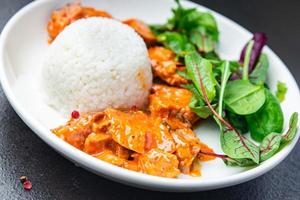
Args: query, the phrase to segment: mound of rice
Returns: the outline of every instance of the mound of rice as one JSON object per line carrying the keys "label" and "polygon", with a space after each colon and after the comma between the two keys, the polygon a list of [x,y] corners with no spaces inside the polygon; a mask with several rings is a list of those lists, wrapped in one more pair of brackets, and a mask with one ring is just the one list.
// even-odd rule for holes
{"label": "mound of rice", "polygon": [[141,37],[130,27],[112,19],[100,18],[81,19],[68,26],[55,40],[51,45],[47,54],[42,71],[42,86],[48,99],[48,103],[56,109],[65,113],[74,110],[78,110],[82,112],[97,111],[101,111],[108,107],[117,108],[129,108],[136,106],[139,108],[143,107],[147,101],[152,82],[152,77],[151,68],[146,46]]}

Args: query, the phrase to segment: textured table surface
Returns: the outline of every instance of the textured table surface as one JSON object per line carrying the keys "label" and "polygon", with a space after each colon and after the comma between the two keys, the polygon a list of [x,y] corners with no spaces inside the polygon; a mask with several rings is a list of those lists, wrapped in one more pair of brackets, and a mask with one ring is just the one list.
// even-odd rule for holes
{"label": "textured table surface", "polygon": [[[61,199],[65,200],[92,199],[172,199],[238,199],[272,200],[270,199],[291,200],[300,199],[300,143],[283,162],[268,173],[252,181],[236,186],[213,191],[193,193],[181,193],[175,194],[149,191],[133,188],[104,179],[82,169],[65,159],[48,146],[33,133],[22,121],[17,115],[9,104],[0,88],[0,199],[35,199],[39,200],[48,199]],[[265,31],[269,38],[269,46],[280,56],[290,69],[299,84],[300,80],[300,39],[300,16],[299,12],[300,0],[251,0],[198,0],[197,2],[209,7],[221,13],[242,25],[251,31]],[[10,17],[31,0],[0,0],[0,31]],[[18,179],[22,175],[27,175],[33,183],[33,189],[29,191],[23,191]]]}

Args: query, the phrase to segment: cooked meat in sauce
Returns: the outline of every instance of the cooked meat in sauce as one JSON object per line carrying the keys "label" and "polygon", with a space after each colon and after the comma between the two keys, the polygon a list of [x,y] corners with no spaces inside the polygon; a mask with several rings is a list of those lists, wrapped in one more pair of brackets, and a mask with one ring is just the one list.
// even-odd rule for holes
{"label": "cooked meat in sauce", "polygon": [[179,86],[179,85],[188,83],[188,81],[182,77],[178,75],[176,71],[178,70],[182,70],[186,67],[183,66],[178,62],[176,60],[175,54],[170,50],[163,47],[155,46],[157,47],[152,47],[148,49],[148,52],[152,67],[154,75],[154,76],[158,77],[167,83],[171,85],[175,85]]}
{"label": "cooked meat in sauce", "polygon": [[[72,4],[68,4],[60,9],[53,12],[50,20],[48,24],[49,44],[57,37],[59,33],[63,31],[66,26],[79,19],[93,17],[102,17],[113,18],[110,14],[104,11],[95,9],[90,7],[84,7],[79,3],[74,3]],[[139,20],[135,19],[128,19],[123,21],[123,23],[128,25],[134,29],[145,41],[148,45],[149,44],[155,43],[156,39],[155,35],[153,34],[151,30],[146,24]]]}
{"label": "cooked meat in sauce", "polygon": [[65,125],[52,130],[57,136],[63,139],[75,147],[99,159],[124,168],[149,174],[159,176],[173,178],[178,176],[180,172],[186,174],[192,174],[193,163],[197,158],[198,153],[203,146],[195,134],[188,125],[175,117],[167,117],[156,115],[151,115],[135,109],[127,111],[122,111],[114,109],[106,109],[104,112],[84,114],[78,119],[73,118]]}
{"label": "cooked meat in sauce", "polygon": [[123,23],[128,25],[134,29],[145,41],[148,44],[152,44],[156,42],[156,38],[152,31],[151,30],[146,24],[139,20],[135,19],[128,19],[124,21],[123,22]]}
{"label": "cooked meat in sauce", "polygon": [[149,110],[150,110],[152,114],[167,116],[174,116],[178,118],[182,119],[182,121],[186,121],[191,123],[195,122],[198,118],[196,114],[192,112],[190,108],[189,109],[189,104],[192,97],[192,93],[188,90],[183,88],[171,87],[170,86],[154,84],[151,93],[149,97]]}
{"label": "cooked meat in sauce", "polygon": [[51,18],[48,24],[49,42],[52,42],[57,36],[60,32],[64,30],[64,28],[73,22],[77,20],[82,18],[95,17],[106,17],[111,18],[112,16],[108,13],[104,11],[93,9],[95,8],[88,7],[84,7],[79,3],[71,3],[73,4],[68,4],[60,9],[53,12],[51,16]]}

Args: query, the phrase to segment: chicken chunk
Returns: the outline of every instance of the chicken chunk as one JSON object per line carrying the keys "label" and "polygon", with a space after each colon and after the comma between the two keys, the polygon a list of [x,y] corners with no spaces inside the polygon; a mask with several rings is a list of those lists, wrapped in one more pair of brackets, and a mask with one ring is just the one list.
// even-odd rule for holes
{"label": "chicken chunk", "polygon": [[165,152],[159,149],[152,149],[152,150],[140,156],[138,160],[138,170],[141,172],[146,173],[151,175],[164,177],[173,178],[177,177],[180,173],[180,171],[178,168],[178,162],[179,164],[177,157],[173,154]]}
{"label": "chicken chunk", "polygon": [[92,155],[95,154],[99,153],[105,150],[107,145],[112,141],[112,140],[111,136],[105,133],[95,133],[93,132],[89,135],[88,135],[86,139],[84,144],[83,151],[87,153]]}
{"label": "chicken chunk", "polygon": [[151,30],[146,24],[139,20],[135,19],[128,19],[124,21],[123,22],[123,23],[128,25],[134,29],[144,40],[147,44],[151,44],[155,42],[156,42],[156,38],[152,31]]}
{"label": "chicken chunk", "polygon": [[176,85],[187,84],[188,82],[187,80],[182,77],[178,75],[176,71],[184,69],[184,67],[180,67],[180,63],[178,63],[175,59],[175,54],[170,50],[163,47],[161,47],[155,46],[157,47],[152,47],[148,49],[148,52],[152,67],[154,75],[154,76],[158,77],[164,81],[171,85]]}
{"label": "chicken chunk", "polygon": [[179,162],[179,168],[181,172],[185,174],[189,174],[191,171],[193,163],[199,152],[201,148],[201,145],[199,140],[195,134],[191,129],[185,128],[180,128],[182,129],[177,129],[173,131],[172,130],[172,134],[176,144],[176,151],[175,153],[178,158]]}
{"label": "chicken chunk", "polygon": [[116,155],[115,154],[114,152],[108,149],[107,149],[95,156],[95,157],[101,160],[112,164],[123,168],[135,171],[138,171],[138,163],[135,161],[131,161],[120,157]]}
{"label": "chicken chunk", "polygon": [[174,152],[175,146],[172,136],[169,132],[167,127],[162,124],[162,119],[158,118],[155,119],[140,111],[132,111],[126,112],[120,111],[113,109],[107,109],[105,112],[106,116],[106,120],[110,121],[110,126],[108,131],[112,136],[113,140],[124,147],[136,152],[140,153],[144,153],[153,148],[157,147],[164,150],[168,152]]}
{"label": "chicken chunk", "polygon": [[192,93],[189,90],[181,88],[171,87],[163,85],[154,85],[152,88],[152,92],[149,97],[149,109],[152,115],[159,115],[167,117],[174,116],[182,120],[183,121],[192,123],[198,119],[197,115],[189,108],[189,104],[192,97]]}
{"label": "chicken chunk", "polygon": [[75,147],[81,150],[83,150],[84,145],[86,137],[92,133],[92,129],[93,117],[92,115],[84,115],[78,119],[73,118],[67,122],[67,124],[63,126],[61,126],[55,129],[52,129],[52,132]]}
{"label": "chicken chunk", "polygon": [[64,28],[73,22],[77,20],[82,18],[95,17],[106,17],[111,18],[111,15],[106,12],[92,8],[88,7],[84,7],[79,3],[75,3],[71,4],[68,4],[60,9],[55,11],[52,13],[50,21],[48,23],[48,27],[47,27],[49,35],[49,42],[51,42],[56,38],[58,34],[64,30]]}

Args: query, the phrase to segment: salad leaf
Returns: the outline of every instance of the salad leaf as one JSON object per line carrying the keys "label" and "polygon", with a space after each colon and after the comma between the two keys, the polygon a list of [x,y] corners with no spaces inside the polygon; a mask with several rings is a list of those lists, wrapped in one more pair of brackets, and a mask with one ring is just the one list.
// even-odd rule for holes
{"label": "salad leaf", "polygon": [[187,80],[191,80],[189,76],[187,74],[186,70],[180,71],[182,70],[176,70],[176,73],[180,76]]}
{"label": "salad leaf", "polygon": [[158,42],[161,42],[164,46],[168,48],[180,56],[183,56],[189,53],[190,52],[196,51],[195,47],[190,43],[189,43],[188,39],[185,35],[175,32],[165,32],[157,36],[157,37]]}
{"label": "salad leaf", "polygon": [[203,98],[203,95],[200,84],[200,74],[203,78],[203,81],[204,87],[207,93],[208,98],[210,102],[215,98],[216,94],[216,88],[215,90],[216,82],[212,70],[212,64],[207,60],[203,58],[197,53],[195,52],[196,53],[191,53],[185,56],[185,62],[188,76],[190,77],[193,83]]}
{"label": "salad leaf", "polygon": [[[200,118],[205,119],[212,115],[212,114],[209,108],[205,104],[203,101],[199,101],[195,96],[193,96],[189,105],[189,106],[193,112],[197,114]],[[213,105],[214,107],[216,106],[214,105]]]}
{"label": "salad leaf", "polygon": [[221,60],[218,54],[214,51],[210,51],[210,52],[203,54],[203,57],[206,59],[216,61],[221,61]]}
{"label": "salad leaf", "polygon": [[[174,32],[179,33],[186,37],[193,47],[197,47],[198,51],[205,53],[214,51],[215,44],[219,39],[219,32],[217,24],[215,19],[212,14],[206,12],[202,12],[194,8],[183,8],[179,1],[175,0],[178,6],[172,10],[173,16],[169,19],[168,19],[167,23],[163,25],[159,25],[151,26],[152,30],[156,35],[160,35],[166,32]],[[166,44],[164,41],[163,43],[165,46]]]}
{"label": "salad leaf", "polygon": [[287,132],[283,137],[283,142],[287,143],[288,142],[292,141],[296,135],[298,126],[298,113],[296,112],[294,113],[293,113],[290,119],[289,124],[289,128]]}
{"label": "salad leaf", "polygon": [[[242,51],[240,56],[239,63],[247,66],[247,68],[239,69],[233,72],[231,79],[232,80],[242,79],[242,76],[246,77],[246,73],[248,70],[248,74],[251,74],[255,67],[256,66],[257,66],[258,59],[260,56],[263,48],[267,41],[267,38],[265,34],[263,33],[254,33],[253,37],[244,47]],[[249,44],[252,43],[253,41],[253,46],[251,49],[251,54],[247,56],[246,55],[247,51],[247,47],[249,47]],[[246,58],[249,59],[249,63],[248,60],[245,64]],[[250,49],[248,52],[249,53]]]}
{"label": "salad leaf", "polygon": [[221,147],[225,154],[232,158],[237,159],[250,159],[254,162],[258,164],[259,162],[259,148],[252,142],[248,139],[244,137],[236,130],[234,130],[223,128],[222,132],[221,133]]}
{"label": "salad leaf", "polygon": [[249,130],[247,122],[245,116],[235,114],[235,113],[228,111],[226,111],[226,117],[231,124],[242,133],[247,133]]}
{"label": "salad leaf", "polygon": [[215,42],[213,38],[209,35],[208,36],[203,28],[199,28],[191,31],[190,36],[190,40],[198,49],[198,51],[204,53],[209,52],[213,52],[215,47]]}
{"label": "salad leaf", "polygon": [[287,92],[288,89],[287,88],[285,83],[278,81],[277,86],[276,96],[280,102],[283,102],[285,100],[285,96]]}
{"label": "salad leaf", "polygon": [[289,142],[293,140],[295,136],[297,131],[298,117],[298,113],[293,113],[293,114],[290,119],[289,126],[289,128],[286,134],[282,135],[278,133],[272,133],[266,136],[263,140],[260,146],[260,161],[262,162],[268,159],[277,153],[282,146]]}
{"label": "salad leaf", "polygon": [[265,92],[266,100],[262,108],[255,113],[247,116],[246,117],[251,135],[252,138],[257,141],[262,141],[264,137],[273,132],[280,133],[282,133],[281,132],[283,128],[284,118],[283,113],[278,100],[277,99],[268,89],[265,89]]}
{"label": "salad leaf", "polygon": [[243,80],[248,80],[249,66],[252,50],[254,43],[253,41],[250,41],[247,46],[245,54],[245,57],[243,65],[243,77],[242,75]]}
{"label": "salad leaf", "polygon": [[264,103],[265,101],[265,97],[264,88],[261,86],[256,86],[250,83],[249,81],[245,80],[236,80],[228,83],[225,90],[224,102],[233,113],[240,115],[246,115],[254,113],[260,109]]}
{"label": "salad leaf", "polygon": [[[257,60],[259,57],[261,53],[262,49],[265,45],[267,41],[267,38],[265,34],[263,33],[254,33],[253,38],[249,41],[253,41],[254,42],[250,58],[249,65],[249,73],[251,73],[252,72],[254,67],[257,62]],[[248,42],[243,49],[241,55],[240,54],[240,58],[239,62],[244,64],[246,52],[248,44]]]}
{"label": "salad leaf", "polygon": [[225,157],[224,159],[223,157],[223,162],[228,166],[233,166],[248,167],[256,165],[255,161],[254,163],[253,160],[249,159],[234,159],[229,157]]}
{"label": "salad leaf", "polygon": [[254,69],[250,75],[249,74],[249,79],[251,83],[258,85],[263,85],[265,83],[269,66],[269,63],[268,58],[266,54],[262,53]]}
{"label": "salad leaf", "polygon": [[[221,133],[220,139],[222,149],[227,156],[234,160],[237,159],[241,161],[245,159],[253,161],[255,163],[259,163],[259,149],[256,145],[246,138],[243,137],[232,125],[225,121],[221,123],[220,116],[222,116],[223,106],[222,108],[223,103],[223,99],[225,92],[225,87],[230,76],[230,66],[228,61],[224,63],[222,72],[221,87],[219,96],[218,111],[219,116],[215,116],[216,122],[220,125]],[[233,165],[232,160],[230,161],[224,162],[228,165]]]}
{"label": "salad leaf", "polygon": [[277,133],[272,133],[268,135],[263,139],[263,140],[260,146],[260,161],[262,162],[270,158],[271,157],[279,150],[282,139],[282,135]]}

